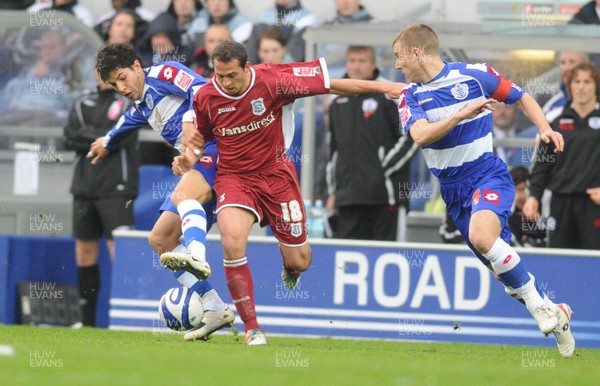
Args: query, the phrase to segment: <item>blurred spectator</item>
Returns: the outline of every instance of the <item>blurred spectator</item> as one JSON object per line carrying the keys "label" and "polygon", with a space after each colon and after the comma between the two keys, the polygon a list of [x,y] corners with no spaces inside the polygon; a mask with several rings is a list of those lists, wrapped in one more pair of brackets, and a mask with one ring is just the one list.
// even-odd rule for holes
{"label": "blurred spectator", "polygon": [[576,65],[587,60],[588,58],[587,53],[564,51],[559,53],[558,58],[558,65],[561,78],[560,90],[549,99],[543,106],[543,110],[546,115],[553,109],[565,106],[567,102],[567,98],[565,86],[567,72]]}
{"label": "blurred spectator", "polygon": [[206,12],[201,12],[194,24],[194,32],[205,32],[211,24],[225,24],[230,32],[232,39],[237,42],[243,43],[247,41],[251,33],[253,25],[251,21],[246,16],[239,12],[233,0],[205,0]]}
{"label": "blurred spectator", "polygon": [[97,90],[82,97],[76,101],[71,110],[68,121],[64,129],[66,149],[75,151],[77,155],[76,164],[70,191],[73,195],[73,228],[76,241],[75,248],[78,271],[78,285],[82,306],[82,323],[87,326],[95,326],[97,297],[100,287],[100,275],[98,267],[99,239],[106,236],[107,246],[112,259],[114,256],[114,245],[111,232],[117,228],[133,226],[133,201],[137,195],[139,156],[137,149],[137,132],[129,136],[116,151],[111,151],[100,164],[94,166],[86,156],[89,148],[94,139],[104,135],[112,128],[129,105],[129,101],[113,90],[111,86],[101,81],[98,76]]}
{"label": "blurred spectator", "polygon": [[293,58],[288,55],[283,37],[278,29],[270,29],[261,34],[258,43],[258,52],[260,63],[265,63],[276,64],[294,62]]}
{"label": "blurred spectator", "polygon": [[0,10],[4,9],[5,10],[24,10],[26,9],[35,3],[35,0],[5,0],[0,3]]}
{"label": "blurred spectator", "polygon": [[371,21],[373,18],[364,7],[360,4],[360,0],[334,0],[336,9],[336,16],[332,19],[326,22],[325,24],[341,24],[365,21]]}
{"label": "blurred spectator", "polygon": [[[336,229],[333,229],[334,237],[339,238],[371,240],[397,240],[399,220],[405,227],[409,201],[409,183],[410,161],[417,147],[410,136],[400,134],[399,117],[396,101],[389,99],[383,94],[370,93],[356,96],[339,96],[333,99],[329,109],[329,127],[330,161],[327,167],[327,175],[329,197],[326,207],[329,211],[337,210]],[[346,70],[345,78],[356,79],[386,81],[379,74],[376,64],[375,53],[373,47],[350,46],[347,51]]]}
{"label": "blurred spectator", "polygon": [[181,44],[181,37],[176,20],[166,13],[163,13],[150,23],[145,35],[138,44],[138,52],[142,60],[144,68],[160,62],[167,61],[176,61],[185,64],[191,59],[191,54],[186,47]]}
{"label": "blurred spectator", "polygon": [[106,43],[111,44],[117,43],[124,44],[134,44],[136,39],[136,19],[138,16],[132,11],[128,9],[120,9],[111,20],[111,23],[107,32]]}
{"label": "blurred spectator", "polygon": [[68,12],[74,15],[87,26],[91,28],[93,27],[93,16],[90,10],[86,7],[82,5],[78,4],[78,0],[51,0],[53,1],[39,2],[26,9],[30,12],[39,12],[45,10],[56,10],[61,11]]}
{"label": "blurred spectator", "polygon": [[552,129],[561,133],[564,138],[564,152],[554,154],[554,145],[541,143],[536,152],[529,185],[531,197],[527,198],[523,211],[530,220],[539,216],[541,196],[545,187],[553,192],[550,207],[550,213],[554,221],[548,220],[548,227],[551,228],[549,243],[551,247],[568,248],[600,249],[600,167],[600,153],[597,148],[600,141],[600,71],[591,63],[585,62],[579,64],[568,72],[566,82],[570,104],[552,111],[553,119],[549,119]]}
{"label": "blurred spectator", "polygon": [[166,12],[176,19],[179,30],[182,40],[182,44],[187,46],[191,49],[198,46],[201,40],[201,33],[205,31],[200,30],[202,22],[199,19],[200,15],[207,13],[200,0],[172,0]]}
{"label": "blurred spectator", "polygon": [[[335,0],[336,16],[324,24],[343,24],[359,22],[367,22],[372,21],[373,17],[368,12],[360,3],[360,0]],[[319,44],[317,48],[317,56],[325,58],[328,64],[329,75],[333,78],[338,78],[342,76],[345,69],[344,60],[344,55],[346,46],[338,44]]]}
{"label": "blurred spectator", "polygon": [[80,77],[82,69],[72,67],[78,67],[79,63],[73,63],[73,58],[67,55],[68,47],[65,35],[57,30],[49,30],[42,33],[39,42],[39,54],[35,62],[21,73],[9,81],[0,94],[0,110],[2,114],[0,121],[4,124],[26,124],[40,119],[40,114],[23,114],[23,111],[36,111],[43,112],[43,120],[42,125],[62,125],[70,107],[74,100],[81,91],[83,83]]}
{"label": "blurred spectator", "polygon": [[[517,127],[518,118],[520,113],[516,105],[507,105],[503,103],[495,103],[493,106],[494,110],[492,114],[493,128],[493,133],[494,139],[525,138],[535,138],[538,129],[534,126],[525,130],[518,130]],[[495,146],[496,155],[501,159],[509,166],[529,166],[530,161],[524,154],[522,146]]]}
{"label": "blurred spectator", "polygon": [[253,63],[258,63],[258,54],[257,50],[259,37],[268,29],[277,28],[282,35],[286,49],[294,61],[304,61],[305,45],[302,34],[307,27],[317,27],[320,23],[317,16],[302,7],[300,0],[275,0],[275,7],[267,10],[260,15],[256,21],[251,35],[248,41],[248,54],[249,60]]}
{"label": "blurred spectator", "polygon": [[154,13],[141,6],[141,0],[112,0],[113,9],[107,13],[99,17],[94,28],[105,41],[106,37],[113,18],[120,9],[129,9],[139,16],[136,19],[136,37],[139,38],[144,35],[148,24],[157,16]]}
{"label": "blurred spectator", "polygon": [[584,5],[573,17],[569,23],[574,24],[600,24],[600,0],[592,0]]}
{"label": "blurred spectator", "polygon": [[214,74],[214,68],[211,59],[212,53],[217,45],[225,41],[231,40],[231,36],[227,27],[223,24],[213,24],[208,29],[204,35],[204,45],[194,52],[192,61],[189,67],[197,73],[206,78],[211,78]]}
{"label": "blurred spectator", "polygon": [[529,247],[546,247],[546,226],[541,219],[534,221],[528,220],[523,213],[523,207],[527,198],[527,181],[529,177],[529,173],[528,169],[522,166],[518,166],[510,168],[510,174],[515,185],[515,196],[512,209],[512,214],[507,221],[512,234],[511,243],[514,246]]}

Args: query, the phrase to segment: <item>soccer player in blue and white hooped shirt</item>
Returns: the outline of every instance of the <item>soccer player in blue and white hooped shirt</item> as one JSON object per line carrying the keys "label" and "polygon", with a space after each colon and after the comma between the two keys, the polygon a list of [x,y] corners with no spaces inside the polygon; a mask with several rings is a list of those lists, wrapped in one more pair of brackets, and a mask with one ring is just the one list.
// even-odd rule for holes
{"label": "soccer player in blue and white hooped shirt", "polygon": [[[135,103],[121,118],[105,137],[98,138],[91,146],[88,156],[93,157],[92,164],[96,163],[130,133],[148,124],[170,144],[181,151],[182,131],[184,126],[189,125],[195,129],[193,103],[196,92],[205,84],[206,80],[178,62],[164,62],[142,69],[140,58],[132,48],[123,44],[113,44],[102,47],[96,55],[96,69],[101,79],[109,84],[118,92]],[[161,263],[172,268],[169,260],[176,256],[179,263],[175,275],[179,282],[201,296],[206,311],[200,325],[184,335],[185,340],[205,339],[213,332],[232,323],[234,319],[233,311],[225,305],[206,279],[212,273],[206,259],[206,233],[213,223],[215,202],[212,189],[216,173],[217,154],[216,140],[206,144],[202,156],[190,171],[184,174],[174,191],[161,207],[161,215],[150,234],[149,241],[152,246],[161,256]],[[177,174],[182,174],[175,159],[173,171]],[[179,243],[179,238],[183,234],[185,246]],[[187,156],[196,158],[193,153]]]}
{"label": "soccer player in blue and white hooped shirt", "polygon": [[553,142],[558,151],[563,151],[564,144],[562,136],[551,129],[540,107],[532,97],[512,82],[503,78],[492,68],[485,64],[447,63],[439,57],[439,39],[432,29],[426,25],[416,24],[403,29],[392,42],[397,66],[412,83],[402,91],[399,101],[399,112],[402,129],[421,147],[429,169],[440,181],[441,193],[450,214],[471,250],[495,275],[504,286],[507,293],[523,302],[544,334],[554,333],[560,354],[567,358],[573,355],[575,344],[570,328],[571,308],[566,304],[555,304],[536,287],[534,276],[529,273],[516,251],[508,244],[511,236],[507,223],[514,197],[514,186],[505,164],[493,154],[491,103],[497,101],[518,105],[539,130],[541,139],[546,143]]}

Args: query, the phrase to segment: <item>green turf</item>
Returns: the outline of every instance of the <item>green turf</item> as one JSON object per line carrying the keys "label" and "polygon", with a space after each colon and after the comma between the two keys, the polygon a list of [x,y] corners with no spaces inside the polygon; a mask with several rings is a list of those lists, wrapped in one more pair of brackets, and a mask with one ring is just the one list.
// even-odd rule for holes
{"label": "green turf", "polygon": [[557,350],[549,348],[456,344],[446,344],[269,337],[269,346],[248,347],[243,344],[243,338],[228,334],[213,336],[209,342],[184,342],[181,335],[117,331],[84,328],[80,330],[18,326],[0,326],[0,344],[13,346],[17,353],[13,356],[0,356],[0,385],[229,385],[234,386],[253,385],[473,385],[591,385],[600,383],[600,350],[580,349],[572,359],[560,359]]}

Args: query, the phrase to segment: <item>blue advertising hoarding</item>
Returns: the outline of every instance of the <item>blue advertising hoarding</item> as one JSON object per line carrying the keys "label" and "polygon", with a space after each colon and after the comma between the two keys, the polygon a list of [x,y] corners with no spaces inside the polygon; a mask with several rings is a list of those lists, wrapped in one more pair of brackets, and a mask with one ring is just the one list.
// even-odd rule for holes
{"label": "blue advertising hoarding", "polygon": [[[317,240],[311,242],[313,261],[309,270],[303,274],[299,286],[291,291],[284,288],[281,278],[281,259],[275,238],[253,236],[248,245],[248,258],[254,281],[258,320],[267,334],[284,334],[333,337],[539,345],[548,346],[556,345],[553,337],[544,337],[523,305],[505,294],[503,288],[466,247],[415,243],[363,242],[340,240]],[[164,292],[178,284],[171,273],[160,267],[158,256],[148,245],[145,232],[122,231],[116,234],[116,257],[113,270],[109,318],[112,329],[163,329],[157,311],[158,301]],[[600,252],[536,249],[520,249],[519,253],[547,296],[557,303],[568,302],[575,312],[572,328],[579,347],[600,347]],[[209,237],[207,256],[213,270],[211,282],[226,303],[231,303],[223,272],[221,247],[218,238]],[[244,329],[238,317],[235,326]]]}

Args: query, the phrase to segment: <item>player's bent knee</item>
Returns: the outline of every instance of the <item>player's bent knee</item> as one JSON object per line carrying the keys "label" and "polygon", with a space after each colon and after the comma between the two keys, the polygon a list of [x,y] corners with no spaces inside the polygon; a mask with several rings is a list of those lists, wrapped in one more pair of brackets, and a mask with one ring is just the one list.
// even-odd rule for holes
{"label": "player's bent knee", "polygon": [[312,253],[310,247],[306,246],[301,246],[303,247],[289,249],[284,252],[285,259],[290,268],[302,272],[307,270],[310,266],[312,259]]}

